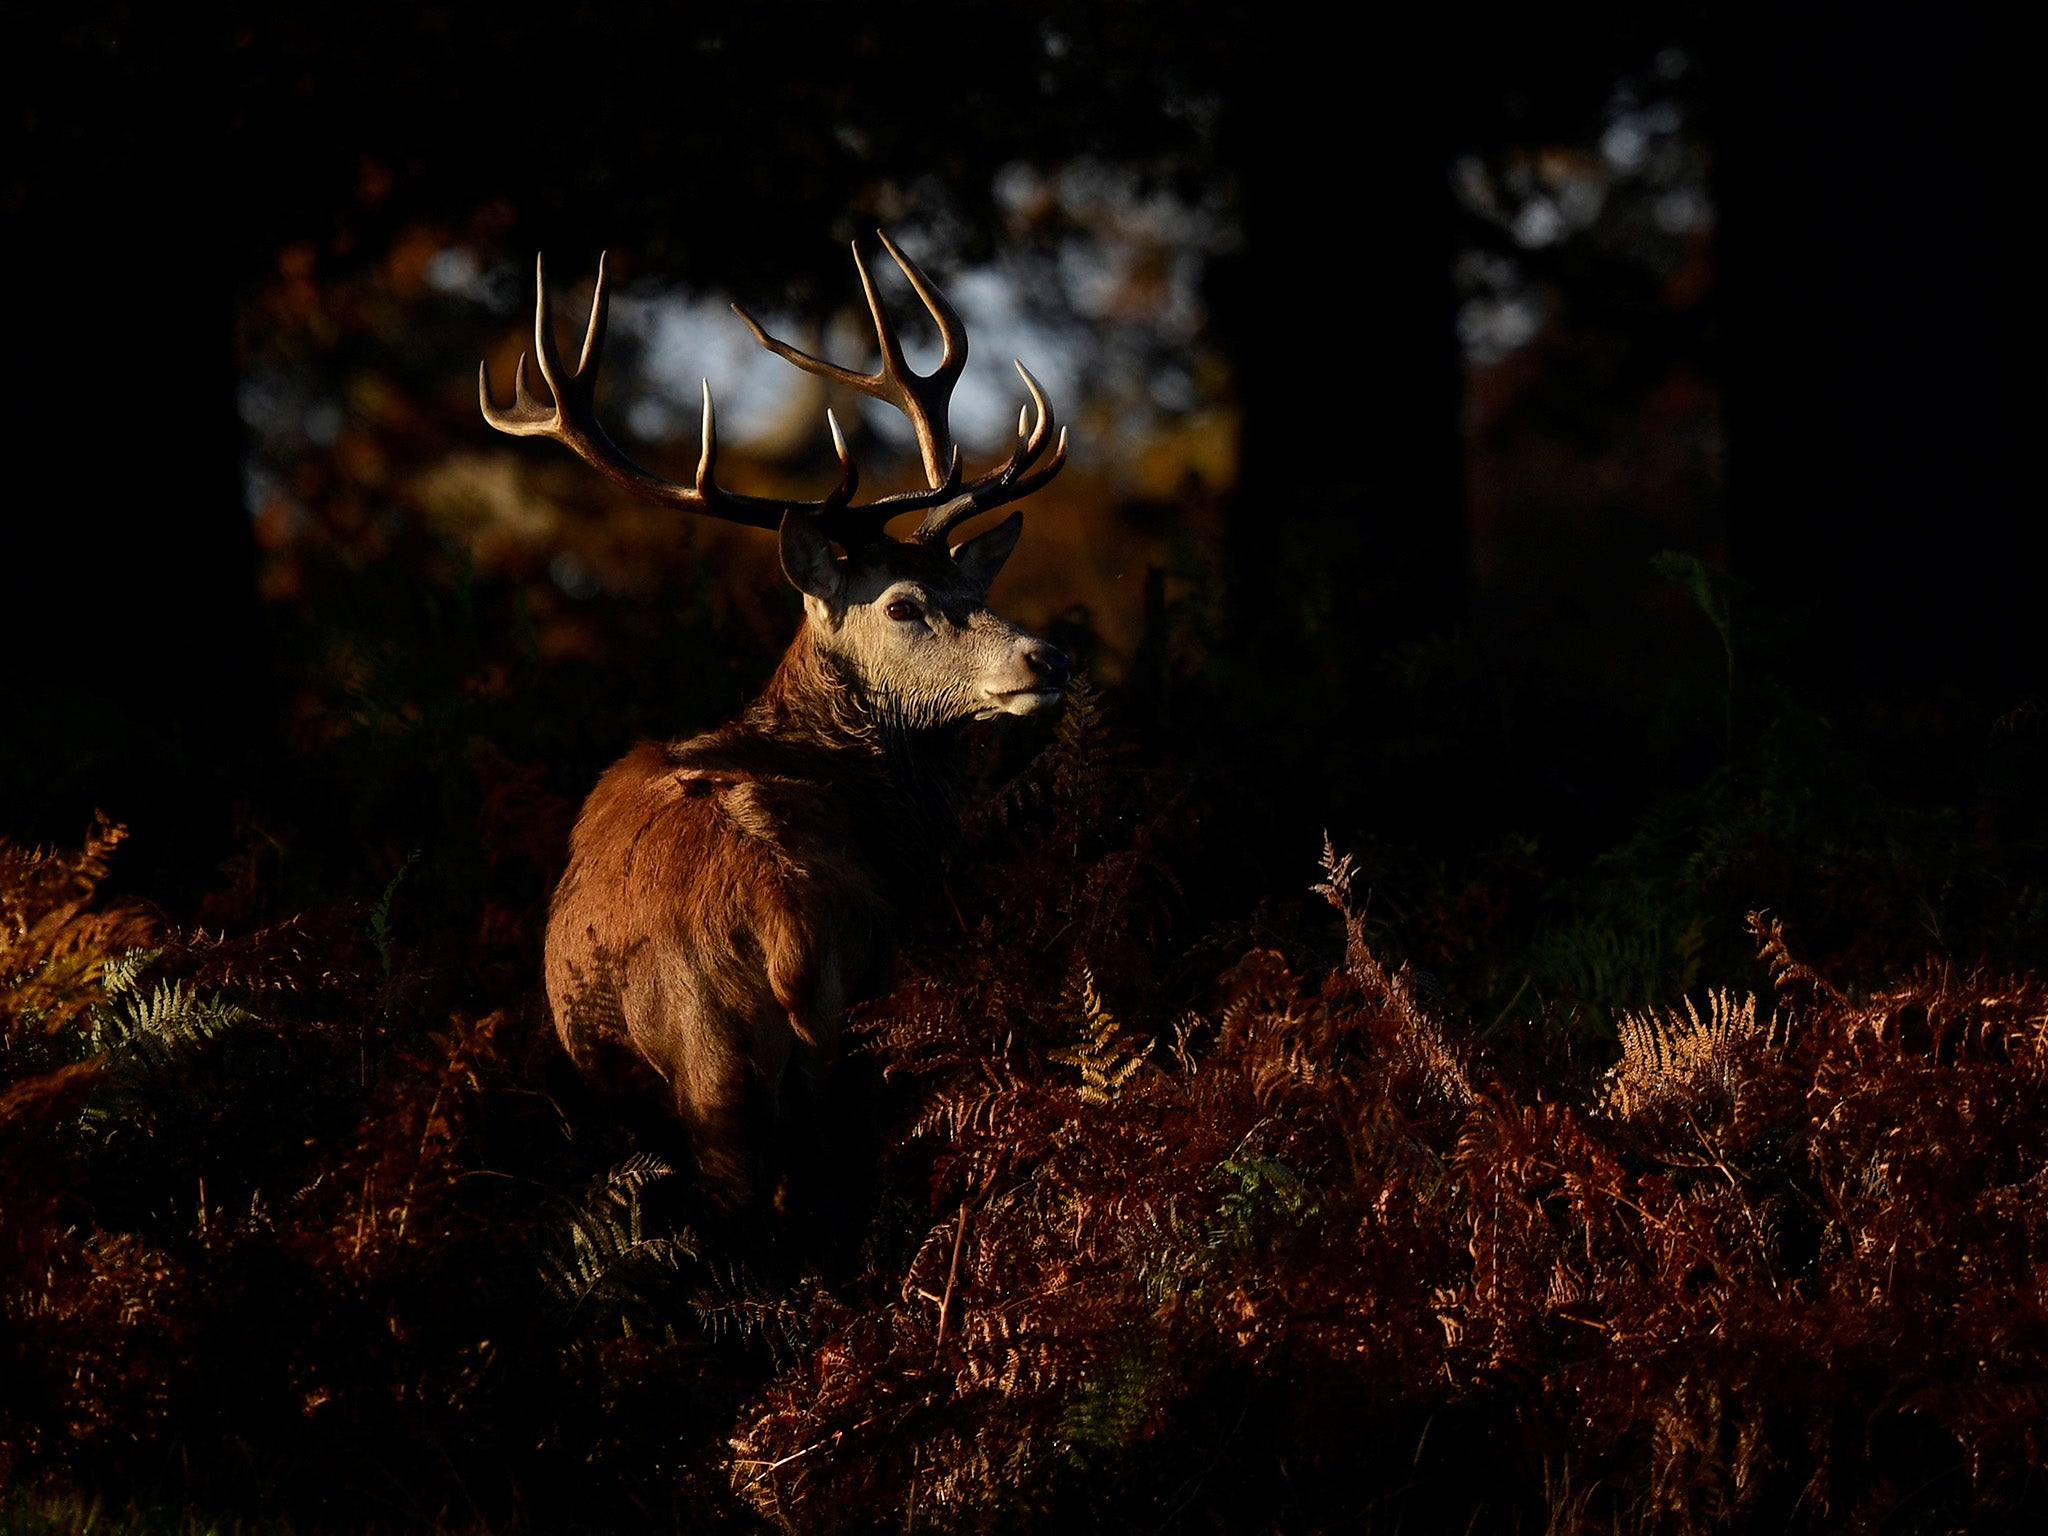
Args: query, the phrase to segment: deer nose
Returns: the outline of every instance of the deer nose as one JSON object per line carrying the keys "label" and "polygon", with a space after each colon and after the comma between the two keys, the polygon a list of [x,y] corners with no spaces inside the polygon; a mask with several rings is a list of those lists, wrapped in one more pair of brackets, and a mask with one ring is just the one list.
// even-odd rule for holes
{"label": "deer nose", "polygon": [[1025,659],[1032,672],[1049,688],[1057,689],[1065,687],[1071,672],[1070,660],[1064,652],[1044,642],[1036,642],[1026,651]]}

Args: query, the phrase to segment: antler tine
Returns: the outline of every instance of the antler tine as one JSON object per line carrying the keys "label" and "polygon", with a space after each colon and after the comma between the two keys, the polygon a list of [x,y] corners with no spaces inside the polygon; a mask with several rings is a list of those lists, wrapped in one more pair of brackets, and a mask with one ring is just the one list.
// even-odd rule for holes
{"label": "antler tine", "polygon": [[967,360],[969,345],[966,330],[958,315],[944,295],[904,253],[884,231],[878,229],[876,233],[883,246],[905,276],[933,319],[939,331],[943,348],[941,361],[930,377],[956,380]]}
{"label": "antler tine", "polygon": [[738,303],[732,306],[761,346],[797,367],[895,407],[912,423],[928,485],[932,492],[944,492],[955,447],[948,419],[951,395],[967,359],[968,343],[964,326],[950,304],[915,264],[884,234],[878,232],[885,248],[898,265],[938,326],[943,347],[941,361],[931,374],[919,376],[909,368],[894,322],[890,318],[857,241],[851,251],[875,328],[879,354],[876,372],[862,374],[818,358],[770,335]]}
{"label": "antler tine", "polygon": [[546,436],[563,444],[615,484],[645,499],[749,526],[774,530],[791,503],[728,493],[715,484],[716,437],[708,385],[704,389],[703,436],[695,486],[682,486],[633,463],[611,440],[594,411],[595,386],[607,324],[609,295],[605,261],[600,263],[579,364],[574,373],[568,372],[554,337],[552,301],[546,282],[544,255],[537,255],[534,358],[553,397],[552,405],[543,404],[528,387],[526,354],[522,353],[515,373],[513,405],[501,409],[492,398],[487,364],[479,367],[479,403],[488,425],[514,436]]}
{"label": "antler tine", "polygon": [[961,493],[929,511],[911,537],[915,542],[941,542],[954,526],[979,513],[1024,498],[1048,483],[1065,465],[1067,435],[1064,427],[1059,427],[1056,446],[1050,459],[1034,470],[1056,423],[1054,411],[1041,385],[1019,359],[1012,362],[1031,395],[1031,405],[1020,408],[1016,440],[1008,461],[978,478]]}
{"label": "antler tine", "polygon": [[805,371],[867,394],[876,394],[876,376],[863,375],[811,355],[771,335],[738,303],[734,302],[730,306],[762,347]]}
{"label": "antler tine", "polygon": [[700,454],[695,477],[695,490],[707,499],[716,491],[714,478],[717,449],[715,414],[708,378],[701,379]]}
{"label": "antler tine", "polygon": [[[1042,386],[1019,359],[1013,359],[1013,366],[1025,384],[1036,412],[1036,421],[1028,439],[1027,452],[1029,459],[1035,459],[1056,422],[1054,410]],[[1020,407],[1019,435],[1024,436],[1024,410]]]}
{"label": "antler tine", "polygon": [[583,380],[587,374],[593,385],[607,329],[609,300],[607,265],[609,251],[601,251],[595,277],[591,311],[576,371],[577,380]]}
{"label": "antler tine", "polygon": [[[859,485],[859,474],[835,414],[829,407],[826,412],[827,425],[841,470],[841,482],[828,497],[825,505],[828,510],[848,507]],[[881,528],[877,524],[873,531],[878,534]]]}
{"label": "antler tine", "polygon": [[[565,396],[563,375],[565,371],[554,334],[552,304],[545,278],[544,252],[536,254],[535,358],[542,377],[560,406]],[[575,382],[575,376],[571,374],[569,382]]]}
{"label": "antler tine", "polygon": [[981,513],[1024,500],[1044,486],[1064,468],[1067,454],[1067,432],[1062,426],[1053,455],[1033,472],[1012,478],[1012,467],[1017,460],[980,479],[968,490],[928,512],[911,537],[913,543],[941,543],[955,526]]}
{"label": "antler tine", "polygon": [[1067,458],[1068,434],[1066,426],[1061,426],[1052,456],[1039,468],[1018,480],[1010,489],[1009,499],[1020,499],[1031,494],[1049,482],[1063,469]]}
{"label": "antler tine", "polygon": [[873,377],[879,387],[874,391],[881,398],[896,400],[900,397],[902,384],[910,377],[910,370],[897,335],[858,243],[853,241],[851,251],[877,337],[879,355],[877,372]]}

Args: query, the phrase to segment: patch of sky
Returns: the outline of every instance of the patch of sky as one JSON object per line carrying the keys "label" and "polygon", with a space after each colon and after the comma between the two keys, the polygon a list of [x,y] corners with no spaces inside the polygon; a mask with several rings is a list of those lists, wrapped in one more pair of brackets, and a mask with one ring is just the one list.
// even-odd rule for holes
{"label": "patch of sky", "polygon": [[573,550],[565,550],[555,556],[548,568],[551,580],[566,595],[575,600],[584,601],[600,595],[604,589],[602,580],[591,566]]}
{"label": "patch of sky", "polygon": [[[1070,414],[1078,404],[1092,370],[1089,341],[1083,328],[1062,316],[1037,311],[1026,302],[1027,275],[1013,258],[999,257],[991,262],[959,268],[943,283],[971,338],[969,359],[953,398],[952,424],[965,450],[983,453],[1006,449],[1014,437],[1019,411],[1030,399],[1012,364],[1022,360],[1058,408],[1064,402]],[[882,412],[874,424],[885,439],[907,446],[910,441],[909,425],[893,413]],[[939,349],[933,337],[920,360],[915,347],[905,344],[913,365],[927,369],[938,361]]]}
{"label": "patch of sky", "polygon": [[303,384],[286,373],[272,369],[257,369],[244,377],[237,388],[237,411],[241,420],[252,432],[265,439],[281,438],[296,432],[300,427],[306,402]]}
{"label": "patch of sky", "polygon": [[341,404],[329,399],[321,399],[310,403],[302,417],[301,428],[308,441],[319,447],[331,447],[338,441],[345,419]]}
{"label": "patch of sky", "polygon": [[[1689,128],[1678,82],[1691,70],[1690,56],[1675,46],[1658,53],[1649,68],[1620,78],[1609,93],[1600,132],[1592,143],[1520,147],[1491,158],[1467,153],[1448,167],[1452,195],[1468,214],[1499,231],[1507,246],[1528,254],[1530,272],[1540,270],[1544,253],[1586,237],[1653,267],[1673,266],[1682,239],[1713,226],[1714,212],[1701,145]],[[1535,337],[1547,313],[1541,296],[1523,265],[1495,253],[1468,250],[1459,257],[1456,274],[1461,300],[1456,326],[1469,363],[1495,363]]]}
{"label": "patch of sky", "polygon": [[439,293],[465,297],[473,296],[483,277],[481,264],[474,251],[461,247],[448,247],[437,252],[424,264],[423,277],[428,286]]}
{"label": "patch of sky", "polygon": [[245,510],[253,516],[262,512],[272,501],[283,494],[282,481],[264,466],[251,459],[243,459],[242,468],[243,498]]}
{"label": "patch of sky", "polygon": [[531,301],[529,288],[532,266],[504,260],[486,269],[477,253],[467,247],[451,246],[437,251],[426,263],[421,274],[428,287],[436,293],[480,304],[494,314],[507,314]]}
{"label": "patch of sky", "polygon": [[1681,185],[1659,196],[1652,206],[1652,217],[1658,228],[1668,234],[1679,235],[1710,228],[1714,219],[1713,204],[1704,187],[1695,185]]}
{"label": "patch of sky", "polygon": [[313,394],[309,380],[282,369],[261,368],[250,371],[238,384],[236,398],[237,413],[256,443],[267,450],[296,449],[305,443],[326,449],[336,444],[346,420],[342,405],[332,398]]}
{"label": "patch of sky", "polygon": [[[744,446],[774,437],[789,407],[793,368],[758,346],[725,298],[659,290],[617,293],[611,305],[612,326],[637,344],[636,388],[624,415],[627,434],[642,441],[661,441],[697,430],[703,380],[710,379],[721,440]],[[808,341],[783,313],[756,315],[769,331],[804,345]]]}
{"label": "patch of sky", "polygon": [[[1051,170],[1014,163],[999,172],[993,189],[1006,226],[991,256],[960,260],[970,231],[941,189],[921,183],[906,194],[890,233],[946,292],[970,334],[969,361],[953,396],[951,424],[965,451],[979,458],[1008,449],[1028,396],[1011,363],[1021,359],[1070,423],[1092,408],[1120,439],[1210,404],[1218,370],[1203,367],[1207,317],[1201,298],[1206,262],[1236,241],[1236,227],[1221,206],[1191,203],[1123,168],[1086,160]],[[723,441],[757,448],[788,442],[794,373],[758,346],[719,294],[640,287],[613,299],[614,326],[631,344],[622,350],[617,413],[627,435],[644,442],[690,436],[695,432],[701,378],[710,378]],[[872,369],[876,346],[864,308],[850,302],[820,328],[779,313],[756,316],[771,333],[851,369]],[[871,267],[914,370],[929,373],[942,355],[936,329],[886,255],[868,247]],[[883,441],[906,453],[913,442],[908,422],[888,407],[870,406],[861,419]],[[1091,443],[1097,432],[1077,434],[1074,455],[1082,461],[1129,446]]]}
{"label": "patch of sky", "polygon": [[311,521],[307,507],[292,495],[284,481],[266,465],[251,457],[245,457],[241,464],[242,492],[245,511],[253,518],[276,513],[282,513],[285,534],[294,536],[304,531]]}
{"label": "patch of sky", "polygon": [[1468,295],[1461,303],[1456,318],[1457,335],[1469,361],[1481,365],[1498,362],[1532,340],[1541,327],[1545,314],[1542,301],[1515,260],[1496,253],[1466,250],[1457,261],[1456,278],[1459,289]]}
{"label": "patch of sky", "polygon": [[1603,132],[1600,141],[1602,157],[1612,172],[1621,176],[1631,175],[1643,166],[1650,150],[1650,136],[1639,114],[1628,113],[1611,122]]}

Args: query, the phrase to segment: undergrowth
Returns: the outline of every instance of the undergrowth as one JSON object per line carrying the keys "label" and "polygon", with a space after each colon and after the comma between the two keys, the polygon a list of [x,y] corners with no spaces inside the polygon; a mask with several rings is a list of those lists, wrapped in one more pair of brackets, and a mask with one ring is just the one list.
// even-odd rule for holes
{"label": "undergrowth", "polygon": [[[652,1147],[560,1070],[528,967],[539,907],[484,903],[435,944],[406,942],[396,877],[376,904],[332,905],[234,933],[185,928],[101,890],[121,832],[102,824],[79,852],[0,852],[0,1456],[8,1529],[1018,1529],[1082,1523],[1109,1529],[1947,1530],[2040,1520],[2048,1449],[2048,985],[2035,975],[1931,957],[1863,973],[1808,962],[1796,927],[1760,910],[1747,923],[1756,986],[1699,986],[1615,1011],[1606,1045],[1535,998],[1472,1018],[1391,949],[1348,857],[1324,850],[1321,920],[1218,916],[1198,894],[1208,837],[1198,796],[1126,752],[1082,689],[1048,750],[978,812],[899,987],[857,1014],[855,1055],[879,1074],[877,1167],[850,1262],[817,1261],[800,1233],[752,1238],[721,1227]],[[493,761],[499,793],[545,797],[531,773]]]}

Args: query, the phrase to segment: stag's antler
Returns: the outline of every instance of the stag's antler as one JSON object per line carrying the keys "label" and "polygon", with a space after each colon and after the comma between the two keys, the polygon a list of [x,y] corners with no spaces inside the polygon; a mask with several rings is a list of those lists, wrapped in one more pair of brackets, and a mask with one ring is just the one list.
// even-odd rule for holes
{"label": "stag's antler", "polygon": [[[1018,359],[1012,362],[1031,395],[1036,414],[1029,422],[1030,408],[1020,408],[1016,442],[1009,460],[929,510],[911,537],[918,542],[940,542],[955,525],[979,513],[1025,498],[1050,481],[1064,466],[1067,448],[1065,427],[1058,427],[1055,451],[1043,464],[1036,464],[1053,435],[1056,423],[1053,410],[1041,386]],[[956,447],[947,486],[934,488],[935,493],[949,492],[957,481],[959,457]]]}
{"label": "stag's antler", "polygon": [[968,338],[956,310],[886,235],[877,231],[883,246],[905,275],[937,325],[943,345],[941,362],[929,376],[912,373],[857,242],[852,244],[852,254],[874,323],[880,352],[879,366],[873,374],[861,374],[815,357],[769,335],[740,304],[731,307],[763,347],[801,369],[897,407],[914,426],[929,486],[939,488],[953,472],[957,450],[950,433],[949,400],[968,357]]}
{"label": "stag's antler", "polygon": [[905,414],[917,433],[929,487],[851,506],[859,477],[836,420],[828,409],[827,418],[841,470],[841,481],[825,499],[815,502],[761,498],[727,491],[715,483],[715,422],[708,381],[704,385],[700,456],[694,486],[678,485],[635,464],[611,440],[594,413],[594,391],[610,302],[604,260],[600,263],[584,345],[576,370],[568,373],[555,343],[543,257],[536,260],[535,356],[554,401],[546,407],[528,390],[524,353],[516,369],[513,406],[500,409],[492,399],[487,366],[479,366],[479,394],[487,423],[511,435],[554,437],[616,484],[642,498],[750,526],[773,529],[791,510],[818,518],[829,537],[849,548],[881,536],[888,521],[914,511],[926,514],[912,537],[919,542],[935,542],[966,518],[1023,498],[1043,486],[1063,467],[1067,444],[1063,428],[1051,458],[1039,463],[1055,426],[1052,408],[1037,381],[1017,362],[1037,414],[1020,410],[1017,442],[1007,462],[961,487],[959,451],[950,431],[949,401],[967,357],[967,336],[957,314],[943,296],[885,234],[880,238],[939,326],[944,349],[940,364],[930,376],[913,374],[856,243],[854,255],[876,330],[882,360],[875,374],[859,374],[808,355],[768,335],[739,305],[733,307],[763,346],[803,369],[893,405]]}
{"label": "stag's antler", "polygon": [[835,420],[830,423],[842,470],[841,484],[820,503],[794,503],[727,492],[714,481],[717,450],[715,417],[708,381],[703,384],[700,452],[694,486],[679,485],[636,464],[613,443],[594,412],[594,394],[608,317],[609,297],[605,259],[601,256],[584,343],[576,370],[568,373],[555,341],[544,256],[536,256],[535,354],[542,377],[554,397],[552,406],[543,406],[527,388],[526,355],[522,353],[515,373],[513,406],[503,410],[493,402],[486,363],[479,366],[479,400],[485,420],[497,430],[516,436],[546,436],[562,443],[611,481],[642,498],[753,527],[775,529],[792,505],[829,519],[844,511],[859,478]]}

